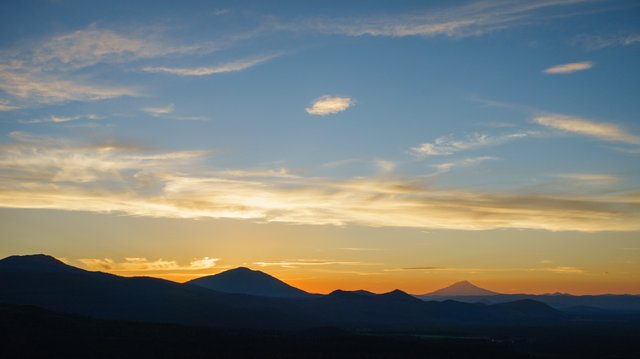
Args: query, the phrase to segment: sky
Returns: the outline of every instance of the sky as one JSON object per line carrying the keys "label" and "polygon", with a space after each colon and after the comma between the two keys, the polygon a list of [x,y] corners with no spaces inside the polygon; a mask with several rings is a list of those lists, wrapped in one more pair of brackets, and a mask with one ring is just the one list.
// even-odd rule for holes
{"label": "sky", "polygon": [[82,268],[129,276],[154,276],[182,282],[239,266],[262,270],[305,290],[324,294],[335,289],[389,291],[397,288],[419,295],[462,280],[504,293],[640,293],[640,3],[633,1],[577,0],[506,1],[123,1],[27,0],[0,2],[0,255],[45,253]]}

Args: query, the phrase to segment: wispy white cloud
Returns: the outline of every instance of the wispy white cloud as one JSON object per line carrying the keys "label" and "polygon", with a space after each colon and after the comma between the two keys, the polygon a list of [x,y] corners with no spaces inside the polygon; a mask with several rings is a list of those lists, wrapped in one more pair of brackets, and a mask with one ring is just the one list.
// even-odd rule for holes
{"label": "wispy white cloud", "polygon": [[640,35],[636,35],[638,34],[634,35],[631,35],[623,38],[621,41],[623,45],[631,45],[640,42]]}
{"label": "wispy white cloud", "polygon": [[[183,162],[197,159],[207,155],[202,151],[187,151],[163,153],[146,153],[141,148],[134,146],[108,143],[97,145],[74,143],[59,139],[38,136],[22,132],[13,132],[9,135],[17,144],[2,146],[0,150],[0,162],[4,169],[3,173],[10,174],[24,173],[18,177],[25,176],[29,173],[37,177],[31,178],[47,183],[88,183],[102,181],[108,182],[131,181],[128,185],[139,186],[171,167],[175,170],[174,166],[177,161]],[[23,156],[29,151],[33,151],[30,156]]]}
{"label": "wispy white cloud", "polygon": [[0,99],[0,111],[10,111],[14,110],[19,109],[19,107],[12,105],[11,105],[9,101],[2,99]]}
{"label": "wispy white cloud", "polygon": [[233,11],[232,9],[228,8],[223,8],[219,9],[214,9],[213,11],[213,15],[218,16],[226,15],[232,13]]}
{"label": "wispy white cloud", "polygon": [[328,260],[322,259],[300,259],[296,260],[274,261],[270,262],[261,261],[255,262],[252,264],[262,267],[271,267],[273,266],[287,268],[292,268],[312,266],[344,265],[363,265],[368,264],[363,262],[341,261]]}
{"label": "wispy white cloud", "polygon": [[163,107],[152,107],[144,108],[143,111],[148,113],[155,117],[166,115],[171,113],[174,111],[174,107],[173,103]]}
{"label": "wispy white cloud", "polygon": [[343,34],[351,36],[361,36],[365,35],[394,37],[417,36],[429,37],[438,36],[459,37],[476,36],[520,25],[534,23],[544,16],[544,11],[589,2],[582,0],[546,0],[544,1],[490,1],[472,2],[462,5],[400,15],[394,15],[371,17],[359,17],[341,18],[329,20],[324,19],[308,20],[292,24],[281,24],[280,28],[298,31],[303,28],[331,34]]}
{"label": "wispy white cloud", "polygon": [[581,45],[588,50],[597,50],[610,47],[623,46],[628,46],[640,43],[640,34],[628,34],[624,35],[614,35],[610,36],[596,35],[581,35],[575,38],[572,42],[575,44]]}
{"label": "wispy white cloud", "polygon": [[85,120],[100,120],[104,118],[95,114],[85,114],[87,115],[65,116],[57,116],[53,115],[46,118],[29,120],[18,121],[21,123],[27,124],[48,123],[62,123],[74,121]]}
{"label": "wispy white cloud", "polygon": [[95,85],[85,84],[75,81],[63,79],[41,74],[35,75],[31,73],[23,72],[23,70],[11,71],[0,64],[0,90],[16,98],[23,103],[54,103],[70,101],[90,101],[101,100],[125,96],[138,96],[138,91],[132,88],[118,87],[108,87]]}
{"label": "wispy white cloud", "polygon": [[96,258],[85,258],[77,260],[82,263],[86,269],[93,271],[126,272],[153,272],[176,271],[190,271],[208,269],[216,266],[216,262],[221,259],[206,257],[193,259],[188,265],[181,265],[173,260],[166,260],[160,259],[151,261],[146,258],[138,257],[126,257],[123,262],[117,262],[109,258],[100,259]]}
{"label": "wispy white cloud", "polygon": [[354,101],[348,97],[333,96],[329,95],[325,95],[313,101],[311,106],[305,109],[306,112],[312,115],[318,115],[323,116],[333,114],[344,111],[353,105]]}
{"label": "wispy white cloud", "polygon": [[436,169],[435,173],[428,175],[431,176],[437,176],[448,172],[455,168],[464,167],[474,166],[480,163],[491,160],[496,160],[496,157],[488,156],[480,156],[482,157],[468,158],[451,162],[442,163],[434,165]]}
{"label": "wispy white cloud", "polygon": [[570,63],[554,66],[546,69],[543,71],[547,74],[568,74],[580,71],[584,71],[590,69],[594,66],[593,62],[589,61],[584,62]]}
{"label": "wispy white cloud", "polygon": [[556,129],[563,131],[591,137],[606,141],[626,143],[627,144],[640,144],[640,136],[629,133],[619,126],[612,123],[605,123],[597,122],[578,117],[565,116],[565,115],[550,114],[550,115],[539,116],[535,117],[533,121],[540,125]]}
{"label": "wispy white cloud", "polygon": [[164,73],[182,76],[207,76],[241,71],[255,66],[270,60],[281,55],[282,54],[272,54],[270,55],[254,58],[239,60],[216,66],[191,68],[161,67],[148,66],[141,69],[145,72],[156,73]]}
{"label": "wispy white cloud", "polygon": [[159,33],[155,32],[130,31],[126,34],[107,29],[101,29],[93,25],[86,28],[72,32],[53,36],[35,44],[2,51],[0,63],[0,90],[12,97],[11,102],[4,103],[6,109],[72,101],[89,101],[109,99],[124,96],[138,96],[140,91],[129,87],[97,84],[85,73],[79,76],[78,71],[100,63],[112,64],[182,54],[213,51],[212,45],[197,45],[179,46],[168,44],[163,40],[151,37],[149,33]]}
{"label": "wispy white cloud", "polygon": [[483,133],[475,133],[462,140],[457,140],[450,136],[443,136],[438,138],[432,142],[422,144],[417,147],[412,148],[413,153],[420,156],[436,156],[451,155],[458,152],[506,143],[515,140],[535,136],[540,133],[532,131],[518,131],[515,132],[497,135],[491,135]]}
{"label": "wispy white cloud", "polygon": [[640,230],[640,194],[631,192],[579,195],[537,193],[485,192],[433,187],[421,178],[401,178],[357,177],[349,179],[322,178],[288,174],[265,176],[263,171],[254,175],[245,171],[213,171],[198,160],[207,153],[197,151],[177,152],[149,152],[143,148],[113,144],[91,145],[20,133],[12,133],[13,142],[0,144],[0,208],[32,208],[121,213],[128,215],[173,218],[229,218],[268,222],[315,225],[360,225],[378,227],[401,227],[437,229],[480,230],[503,228],[590,231],[625,231]]}
{"label": "wispy white cloud", "polygon": [[74,68],[82,68],[104,62],[122,62],[171,55],[213,51],[213,46],[209,44],[183,45],[174,45],[148,35],[158,33],[157,29],[152,32],[135,30],[126,34],[109,29],[102,29],[94,25],[72,32],[54,36],[33,50],[33,56],[32,61],[43,66],[66,66]]}
{"label": "wispy white cloud", "polygon": [[606,186],[615,184],[619,181],[618,177],[608,174],[586,173],[566,173],[558,175],[558,176],[567,180],[574,184],[579,183],[579,184],[600,185],[598,186],[606,185]]}
{"label": "wispy white cloud", "polygon": [[144,108],[143,111],[151,115],[151,116],[168,119],[174,120],[185,121],[208,121],[209,119],[208,117],[200,116],[186,116],[174,114],[174,104],[170,104],[162,107],[152,107]]}

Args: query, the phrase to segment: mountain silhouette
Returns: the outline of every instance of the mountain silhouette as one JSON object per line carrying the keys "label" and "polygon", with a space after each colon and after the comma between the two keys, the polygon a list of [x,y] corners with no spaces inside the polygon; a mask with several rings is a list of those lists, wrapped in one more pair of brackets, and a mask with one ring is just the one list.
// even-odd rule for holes
{"label": "mountain silhouette", "polygon": [[261,271],[253,270],[243,267],[234,268],[220,273],[191,280],[187,284],[203,287],[220,292],[229,293],[244,294],[269,297],[294,298],[309,297],[311,294],[294,287],[276,278]]}
{"label": "mountain silhouette", "polygon": [[424,296],[440,296],[444,297],[467,296],[486,296],[497,295],[501,293],[495,292],[481,288],[473,284],[468,281],[461,281],[453,284],[449,286],[435,291],[430,293],[424,294]]}
{"label": "mountain silhouette", "polygon": [[[445,288],[430,293],[414,296],[418,299],[429,301],[435,300],[439,301],[454,300],[459,302],[472,303],[482,303],[488,305],[493,305],[524,300],[532,300],[543,303],[555,309],[565,311],[578,312],[580,308],[602,309],[612,311],[640,311],[640,295],[624,294],[578,295],[574,295],[563,293],[531,294],[505,294],[494,292],[478,287],[467,281],[462,281]],[[592,311],[586,310],[587,314]]]}
{"label": "mountain silhouette", "polygon": [[0,261],[0,270],[11,271],[45,272],[53,273],[70,272],[75,272],[82,271],[81,269],[67,265],[61,261],[51,256],[40,254],[33,255],[17,255],[8,257]]}
{"label": "mountain silhouette", "polygon": [[[385,330],[426,329],[436,326],[449,326],[516,323],[522,319],[551,321],[562,320],[563,314],[543,304],[533,301],[517,304],[484,305],[454,301],[423,301],[399,290],[381,294],[363,292],[335,291],[328,295],[311,295],[295,289],[264,273],[247,269],[236,269],[219,274],[230,288],[243,288],[247,293],[247,284],[257,295],[224,293],[191,283],[182,284],[161,279],[145,277],[122,277],[106,273],[87,271],[67,265],[50,256],[39,255],[35,256],[15,256],[0,260],[0,303],[35,306],[61,313],[76,314],[95,318],[200,325],[227,328],[296,329],[319,327],[330,327]],[[248,278],[271,284],[265,288],[256,287]],[[279,290],[276,294],[296,295],[292,297],[274,296],[274,287]]]}
{"label": "mountain silhouette", "polygon": [[32,305],[59,312],[85,315],[96,318],[206,325],[217,325],[227,327],[270,327],[272,323],[278,323],[279,327],[297,326],[300,318],[293,318],[282,309],[269,307],[270,303],[259,297],[226,294],[195,286],[181,284],[162,279],[146,277],[123,277],[101,272],[93,272],[66,265],[52,257],[44,255],[32,255],[30,256],[13,256],[0,260],[0,303]]}
{"label": "mountain silhouette", "polygon": [[384,293],[377,295],[378,297],[388,299],[386,300],[401,301],[410,302],[414,302],[420,299],[418,299],[411,295],[401,290],[396,289],[390,292]]}

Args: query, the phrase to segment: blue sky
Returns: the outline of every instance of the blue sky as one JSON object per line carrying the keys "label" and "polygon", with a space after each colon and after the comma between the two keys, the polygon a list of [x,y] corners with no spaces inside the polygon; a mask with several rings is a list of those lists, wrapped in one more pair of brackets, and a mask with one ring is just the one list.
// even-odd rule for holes
{"label": "blue sky", "polygon": [[[0,206],[28,218],[37,210],[62,211],[81,212],[137,218],[220,221],[237,220],[247,226],[277,224],[305,226],[310,233],[325,225],[352,229],[355,238],[361,229],[399,228],[410,233],[435,230],[485,238],[487,231],[542,231],[541,237],[564,233],[621,237],[626,249],[629,234],[640,231],[639,185],[640,127],[639,120],[640,5],[633,1],[592,1],[582,0],[446,2],[402,1],[275,1],[159,1],[111,2],[61,1],[10,1],[0,4],[0,131],[2,191]],[[16,237],[4,251],[25,251]]]}

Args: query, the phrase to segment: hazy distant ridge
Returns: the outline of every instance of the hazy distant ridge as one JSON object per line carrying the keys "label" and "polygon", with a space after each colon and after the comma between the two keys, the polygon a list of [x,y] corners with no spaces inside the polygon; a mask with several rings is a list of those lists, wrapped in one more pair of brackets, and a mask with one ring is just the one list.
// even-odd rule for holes
{"label": "hazy distant ridge", "polygon": [[421,295],[416,295],[416,297],[426,301],[439,301],[454,300],[467,303],[483,303],[488,305],[504,303],[520,300],[533,300],[544,303],[554,308],[562,310],[567,310],[571,312],[593,312],[599,310],[626,311],[640,311],[640,295],[589,295],[577,296],[559,293],[538,295],[530,294],[502,294],[478,287],[467,281],[462,281],[445,288],[429,293]]}
{"label": "hazy distant ridge", "polygon": [[449,286],[435,291],[430,293],[424,294],[424,296],[479,296],[496,295],[501,293],[495,292],[485,289],[479,287],[467,281],[461,281],[453,284]]}

